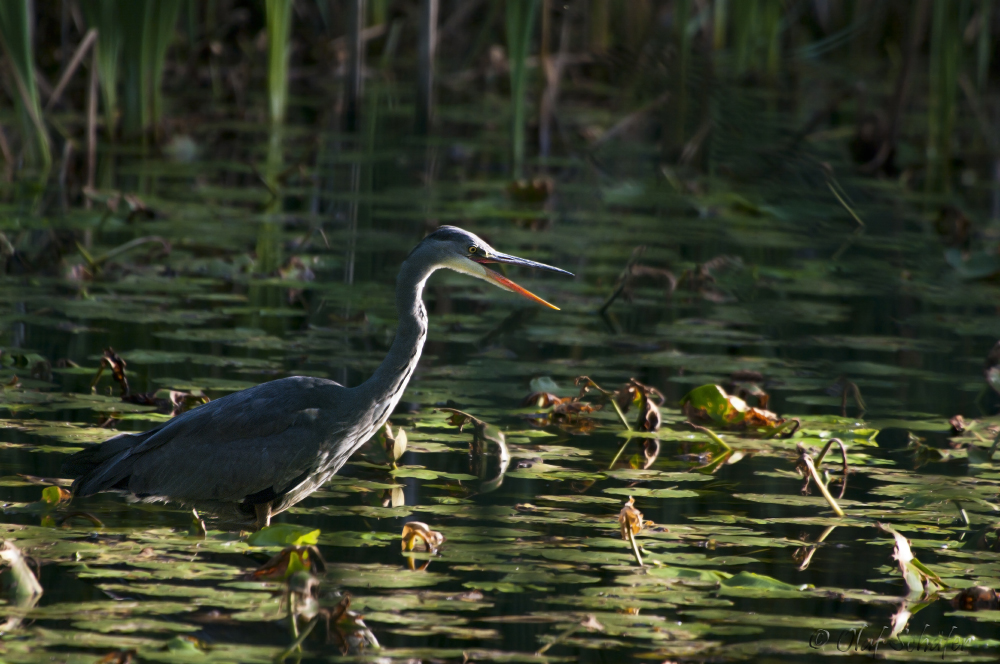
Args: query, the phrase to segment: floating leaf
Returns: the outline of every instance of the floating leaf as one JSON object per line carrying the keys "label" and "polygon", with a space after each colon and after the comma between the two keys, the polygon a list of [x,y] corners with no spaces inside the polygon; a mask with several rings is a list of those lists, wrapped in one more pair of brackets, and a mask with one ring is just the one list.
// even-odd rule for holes
{"label": "floating leaf", "polygon": [[724,588],[746,588],[764,591],[788,591],[799,592],[803,590],[805,586],[797,586],[783,582],[768,576],[745,571],[742,571],[737,574],[720,582],[720,586]]}
{"label": "floating leaf", "polygon": [[42,490],[41,500],[50,505],[55,505],[61,502],[67,501],[72,498],[72,494],[67,490],[60,486],[49,486]]}
{"label": "floating leaf", "polygon": [[718,385],[703,385],[688,392],[681,400],[681,405],[686,416],[693,422],[708,423],[726,427],[763,428],[778,427],[786,421],[769,411],[747,405],[743,399],[726,393],[724,389]]}
{"label": "floating leaf", "polygon": [[317,544],[321,530],[290,524],[277,524],[272,526],[268,526],[253,533],[247,538],[247,544],[254,546],[282,546],[289,545],[298,546],[313,545]]}

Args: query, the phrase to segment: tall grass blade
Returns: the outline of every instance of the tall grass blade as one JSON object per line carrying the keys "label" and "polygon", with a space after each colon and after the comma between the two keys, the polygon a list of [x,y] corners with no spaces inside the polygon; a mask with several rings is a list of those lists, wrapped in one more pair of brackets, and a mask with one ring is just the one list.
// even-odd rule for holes
{"label": "tall grass blade", "polygon": [[287,106],[288,90],[288,74],[290,50],[290,35],[292,0],[266,0],[266,22],[268,41],[268,85],[270,118],[273,125],[280,125],[284,123]]}
{"label": "tall grass blade", "polygon": [[687,101],[687,79],[691,53],[691,38],[687,28],[690,17],[691,0],[678,0],[675,4],[675,26],[677,33],[678,55],[677,74],[677,115],[675,120],[676,130],[676,140],[678,145],[683,144],[685,133],[685,125]]}
{"label": "tall grass blade", "polygon": [[149,122],[143,129],[157,131],[162,117],[162,93],[161,88],[167,50],[174,35],[182,3],[182,0],[147,0],[147,14],[145,24],[144,63],[144,80],[146,87]]}
{"label": "tall grass blade", "polygon": [[766,53],[765,69],[769,78],[773,81],[777,76],[780,64],[781,42],[781,28],[784,11],[782,0],[763,0],[762,32],[762,39]]}
{"label": "tall grass blade", "polygon": [[121,127],[123,135],[133,137],[141,134],[144,125],[142,72],[143,68],[142,47],[145,24],[146,6],[145,2],[131,2],[127,0],[120,0],[117,4],[118,8],[117,17],[122,35],[122,73],[124,80],[122,103]]}
{"label": "tall grass blade", "polygon": [[534,21],[538,8],[538,0],[506,0],[506,26],[511,87],[511,118],[512,124],[511,139],[512,161],[512,174],[515,179],[523,178],[524,168],[526,129],[526,110],[527,72],[526,63]]}
{"label": "tall grass blade", "polygon": [[[781,38],[785,9],[783,0],[740,0],[739,2],[727,3],[724,11],[731,16],[733,55],[734,60],[733,67],[737,75],[751,72],[766,73],[772,80],[777,74],[780,66]],[[719,20],[726,20],[717,17],[715,25],[717,40],[720,28]]]}
{"label": "tall grass blade", "polygon": [[415,129],[417,134],[424,135],[428,132],[431,121],[433,98],[434,65],[437,37],[437,31],[439,0],[421,0],[420,25],[420,32],[418,46],[418,76]]}
{"label": "tall grass blade", "polygon": [[961,4],[949,0],[934,0],[931,29],[928,113],[927,160],[926,187],[928,191],[949,190],[950,178],[951,142],[956,116],[955,98],[957,94],[959,65],[961,55],[962,23],[960,19]]}
{"label": "tall grass blade", "polygon": [[389,4],[388,0],[372,0],[370,10],[369,25],[381,25],[386,23],[388,19],[388,8]]}
{"label": "tall grass blade", "polygon": [[41,168],[46,173],[51,165],[51,158],[49,138],[42,120],[42,111],[38,89],[34,77],[33,36],[32,32],[33,8],[29,0],[4,0],[0,5],[0,43],[8,61],[17,91],[16,104],[21,125],[26,161],[30,164]]}
{"label": "tall grass blade", "polygon": [[652,8],[650,0],[630,0],[624,4],[625,36],[627,40],[627,46],[634,51],[638,51],[648,35],[652,16]]}
{"label": "tall grass blade", "polygon": [[728,0],[715,0],[713,8],[713,48],[718,51],[726,48],[726,31],[728,11]]}
{"label": "tall grass blade", "polygon": [[979,30],[977,42],[977,82],[978,88],[981,93],[985,91],[988,79],[992,46],[992,38],[991,29],[993,0],[980,0],[980,9]]}
{"label": "tall grass blade", "polygon": [[610,44],[610,32],[609,28],[610,18],[610,13],[609,0],[590,0],[589,22],[590,42],[591,50],[601,53],[607,50]]}
{"label": "tall grass blade", "polygon": [[98,39],[96,47],[96,58],[105,118],[105,131],[110,139],[115,135],[119,111],[118,89],[119,67],[124,38],[120,10],[120,5],[128,0],[81,0],[80,5],[89,27],[98,30]]}
{"label": "tall grass blade", "polygon": [[363,36],[365,13],[365,0],[349,0],[348,16],[349,56],[349,66],[346,84],[344,124],[345,130],[352,133],[358,130],[360,118],[360,108],[363,91],[363,74],[365,58],[365,42]]}
{"label": "tall grass blade", "polygon": [[[160,88],[167,49],[174,32],[181,4],[180,0],[147,0],[143,2],[120,0],[114,3],[117,7],[116,15],[109,20],[119,23],[118,28],[122,36],[122,59],[124,63],[124,89],[122,121],[123,133],[130,136],[140,136],[144,139],[158,125],[162,112],[162,100]],[[98,0],[102,5],[113,0]]]}

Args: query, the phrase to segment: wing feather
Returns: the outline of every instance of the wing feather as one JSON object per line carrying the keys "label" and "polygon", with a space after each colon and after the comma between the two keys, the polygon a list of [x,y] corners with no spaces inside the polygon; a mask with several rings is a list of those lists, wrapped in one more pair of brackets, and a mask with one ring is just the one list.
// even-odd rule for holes
{"label": "wing feather", "polygon": [[182,501],[206,500],[236,502],[251,494],[271,488],[282,491],[290,481],[323,461],[325,451],[346,428],[336,418],[348,390],[333,381],[304,377],[293,377],[269,382],[210,402],[172,420],[149,435],[135,436],[134,445],[128,446],[121,436],[114,438],[114,455],[84,451],[104,462],[77,480],[77,484],[88,489],[83,495],[109,489],[126,480],[128,489],[138,496],[163,496]]}

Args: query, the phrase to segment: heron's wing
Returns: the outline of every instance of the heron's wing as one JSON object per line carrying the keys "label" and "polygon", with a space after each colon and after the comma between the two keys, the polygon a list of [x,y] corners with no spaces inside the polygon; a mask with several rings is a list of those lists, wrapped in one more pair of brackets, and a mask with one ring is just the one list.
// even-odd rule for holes
{"label": "heron's wing", "polygon": [[294,479],[310,470],[322,456],[325,442],[336,439],[339,428],[330,415],[345,398],[348,390],[331,381],[300,377],[292,377],[263,384],[209,403],[172,420],[161,428],[106,461],[88,477],[81,478],[81,496],[114,487],[125,488],[140,496],[167,496],[179,500],[239,501],[249,495],[270,489],[280,492]]}
{"label": "heron's wing", "polygon": [[[238,502],[250,496],[265,494],[278,495],[316,469],[323,461],[322,441],[305,417],[282,417],[283,422],[289,424],[283,431],[269,435],[237,438],[229,437],[206,443],[199,438],[180,437],[153,451],[140,455],[136,460],[128,480],[129,491],[140,496],[165,496],[182,501],[205,501]],[[336,435],[337,431],[324,431],[323,435]]]}

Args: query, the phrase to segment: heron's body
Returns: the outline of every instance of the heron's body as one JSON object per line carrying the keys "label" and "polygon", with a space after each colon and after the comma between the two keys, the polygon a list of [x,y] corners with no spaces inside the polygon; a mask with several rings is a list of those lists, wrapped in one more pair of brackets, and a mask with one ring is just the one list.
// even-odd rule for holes
{"label": "heron's body", "polygon": [[121,434],[69,458],[63,470],[78,477],[73,485],[74,496],[87,496],[103,491],[122,491],[139,500],[157,501],[170,500],[210,511],[231,522],[267,524],[271,514],[283,511],[317,489],[344,465],[351,455],[385,423],[398,402],[418,362],[427,334],[427,316],[421,297],[426,280],[437,268],[448,267],[486,279],[511,290],[520,288],[486,269],[487,277],[455,260],[453,245],[482,248],[482,257],[493,251],[473,234],[446,226],[422,241],[403,264],[397,283],[397,308],[400,319],[397,333],[386,358],[368,381],[349,389],[333,381],[309,377],[293,377],[272,381],[220,398],[177,417],[162,426],[140,434]]}

